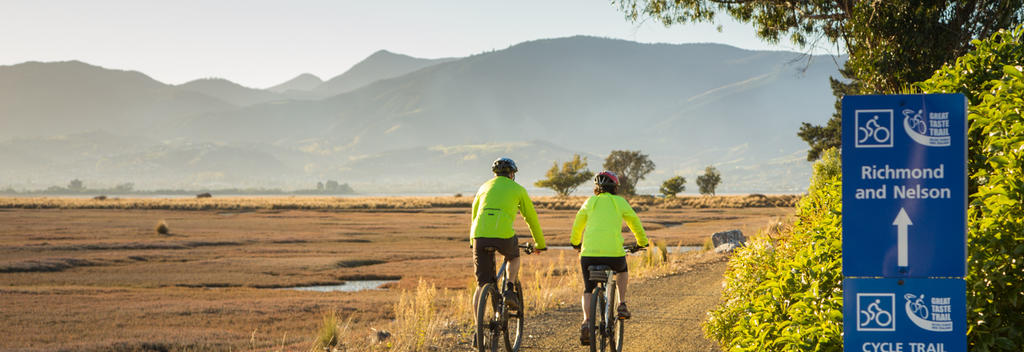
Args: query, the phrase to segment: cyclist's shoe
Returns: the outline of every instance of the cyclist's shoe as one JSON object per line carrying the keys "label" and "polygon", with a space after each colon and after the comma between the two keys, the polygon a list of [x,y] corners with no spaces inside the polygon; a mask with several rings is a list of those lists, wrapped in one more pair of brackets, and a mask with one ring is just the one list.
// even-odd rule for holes
{"label": "cyclist's shoe", "polygon": [[590,340],[590,336],[589,329],[586,323],[585,323],[581,326],[580,331],[580,341],[581,345],[586,346],[590,345],[591,341]]}
{"label": "cyclist's shoe", "polygon": [[[512,297],[506,297],[505,303],[509,308],[509,310],[514,311],[518,311],[520,308],[519,300]],[[506,290],[509,292],[521,293],[521,288],[519,284],[507,283]],[[522,295],[516,294],[512,296],[520,296]]]}
{"label": "cyclist's shoe", "polygon": [[618,319],[623,320],[627,320],[631,318],[631,315],[627,308],[625,303],[620,303],[618,306],[617,311],[617,315]]}

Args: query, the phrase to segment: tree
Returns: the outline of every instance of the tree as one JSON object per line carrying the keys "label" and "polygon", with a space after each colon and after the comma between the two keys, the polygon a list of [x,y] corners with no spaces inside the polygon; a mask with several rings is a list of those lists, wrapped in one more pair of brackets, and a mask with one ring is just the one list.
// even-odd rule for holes
{"label": "tree", "polygon": [[[697,22],[713,22],[720,13],[753,25],[757,36],[770,43],[776,43],[785,38],[802,48],[817,46],[822,42],[844,49],[850,57],[840,72],[847,81],[832,80],[833,93],[839,98],[845,94],[896,93],[911,83],[924,80],[943,64],[951,62],[971,49],[973,39],[988,37],[1000,29],[1016,27],[1024,18],[1024,1],[895,1],[819,0],[794,1],[756,0],[617,0],[620,8],[633,21],[654,17],[667,26]],[[840,122],[829,121],[825,126],[803,125],[799,135],[812,146],[808,158],[816,158],[824,148],[839,146]],[[841,120],[837,110],[832,119]]]}
{"label": "tree", "polygon": [[83,192],[85,189],[84,185],[82,181],[78,179],[74,179],[69,182],[67,189],[72,192]]}
{"label": "tree", "polygon": [[696,182],[699,188],[699,192],[704,195],[715,195],[715,190],[721,181],[721,176],[718,170],[712,166],[708,166],[705,170],[704,174],[697,177]]}
{"label": "tree", "polygon": [[323,182],[318,181],[316,186],[316,190],[320,192],[322,192],[325,190],[325,186]]}
{"label": "tree", "polygon": [[127,183],[122,183],[115,186],[113,190],[114,192],[121,193],[128,193],[132,192],[134,187],[134,183],[130,182],[125,182]]}
{"label": "tree", "polygon": [[588,181],[593,175],[592,171],[586,170],[587,164],[586,158],[581,159],[580,155],[576,154],[571,161],[565,162],[560,170],[556,160],[551,169],[549,169],[546,175],[547,179],[536,181],[535,186],[539,187],[550,188],[556,192],[559,196],[567,196],[572,193],[582,184]]}
{"label": "tree", "polygon": [[326,183],[325,190],[329,192],[332,192],[338,189],[339,185],[338,181],[332,180],[328,180]]}
{"label": "tree", "polygon": [[667,197],[675,197],[679,193],[685,190],[686,179],[681,176],[676,176],[665,180],[659,191]]}
{"label": "tree", "polygon": [[610,153],[603,165],[604,169],[611,171],[617,174],[620,182],[619,193],[625,195],[636,195],[635,188],[638,182],[655,169],[655,164],[647,156],[639,151],[631,151],[615,150]]}

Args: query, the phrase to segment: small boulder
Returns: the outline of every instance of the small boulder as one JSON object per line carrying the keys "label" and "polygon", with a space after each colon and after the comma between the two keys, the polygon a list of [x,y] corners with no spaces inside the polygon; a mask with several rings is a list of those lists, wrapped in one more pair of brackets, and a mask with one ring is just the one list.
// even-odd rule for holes
{"label": "small boulder", "polygon": [[714,249],[715,253],[730,253],[734,250],[739,247],[737,244],[733,243],[723,243],[723,244],[719,246]]}
{"label": "small boulder", "polygon": [[729,231],[719,232],[712,235],[712,239],[713,245],[716,249],[724,244],[729,243],[733,244],[738,247],[744,246],[747,239],[740,230],[731,230]]}
{"label": "small boulder", "polygon": [[385,330],[378,330],[374,328],[370,328],[374,333],[372,337],[375,343],[382,343],[386,341],[392,337],[392,335],[389,331]]}

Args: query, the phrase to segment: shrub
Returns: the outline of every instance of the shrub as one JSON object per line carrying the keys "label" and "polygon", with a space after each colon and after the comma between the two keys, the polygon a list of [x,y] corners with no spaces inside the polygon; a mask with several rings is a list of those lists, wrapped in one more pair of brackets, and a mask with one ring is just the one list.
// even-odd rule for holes
{"label": "shrub", "polygon": [[329,351],[340,344],[341,334],[341,329],[337,315],[333,312],[325,314],[317,330],[315,339],[311,351]]}
{"label": "shrub", "polygon": [[165,220],[160,220],[157,224],[155,228],[156,233],[161,235],[165,235],[169,234],[169,228]]}
{"label": "shrub", "polygon": [[961,92],[971,101],[968,118],[969,154],[968,257],[967,292],[968,346],[972,351],[1019,351],[1024,345],[1024,301],[1024,248],[1024,192],[1024,120],[1020,112],[1024,105],[1024,76],[1020,65],[1024,64],[1024,30],[1020,27],[1012,31],[1001,31],[984,41],[975,41],[976,50],[937,71],[933,77],[917,86],[927,93]]}
{"label": "shrub", "polygon": [[[709,319],[703,326],[706,335],[718,341],[725,351],[842,351],[842,300],[841,251],[841,184],[838,173],[829,177],[817,175],[817,189],[798,203],[797,219],[787,239],[774,243],[769,236],[757,236],[745,246],[735,251],[725,276],[722,304],[709,313]],[[819,163],[838,163],[838,153],[827,153]]]}

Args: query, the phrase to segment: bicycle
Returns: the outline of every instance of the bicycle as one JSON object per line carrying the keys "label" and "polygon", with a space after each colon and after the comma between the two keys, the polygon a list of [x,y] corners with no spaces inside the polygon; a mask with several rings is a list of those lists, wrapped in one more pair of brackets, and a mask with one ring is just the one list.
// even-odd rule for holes
{"label": "bicycle", "polygon": [[927,308],[925,304],[923,303],[924,295],[918,297],[911,293],[908,293],[903,296],[910,304],[912,313],[923,319],[928,319],[929,313]]}
{"label": "bicycle", "polygon": [[[892,315],[879,307],[881,300],[875,300],[873,303],[869,304],[866,310],[859,312],[867,316],[867,320],[859,324],[862,328],[873,322],[880,327],[885,327],[892,323]],[[882,317],[885,316],[884,323]]]}
{"label": "bicycle", "polygon": [[[915,111],[910,109],[904,109],[902,112],[907,120],[912,129],[920,134],[924,134],[927,130],[927,126],[922,117],[922,110]],[[911,114],[915,114],[912,117]]]}
{"label": "bicycle", "polygon": [[[476,309],[476,331],[474,339],[475,345],[479,352],[489,351],[494,352],[498,351],[499,342],[503,342],[507,351],[515,352],[519,350],[522,342],[522,333],[524,326],[524,315],[525,307],[519,287],[513,284],[505,274],[510,260],[506,257],[496,276],[496,283],[488,283],[478,288],[476,294],[480,295]],[[528,255],[534,253],[534,245],[530,243],[517,245]],[[488,247],[487,251],[496,251],[496,248]],[[499,295],[498,287],[503,288]],[[517,308],[512,308],[513,302],[519,304],[514,304]]]}
{"label": "bicycle", "polygon": [[858,127],[858,136],[863,135],[863,138],[858,137],[858,143],[865,143],[869,138],[873,138],[876,143],[884,143],[890,139],[890,132],[888,128],[880,126],[878,123],[879,116],[874,116],[872,119],[865,123],[865,127]]}
{"label": "bicycle", "polygon": [[[615,273],[608,265],[593,265],[588,267],[590,281],[595,281],[597,285],[591,292],[593,298],[587,308],[590,319],[587,324],[590,336],[590,351],[593,352],[606,350],[610,351],[621,352],[623,347],[624,320],[618,318],[616,310],[616,288]],[[646,249],[635,245],[623,246],[628,253],[633,253]]]}

